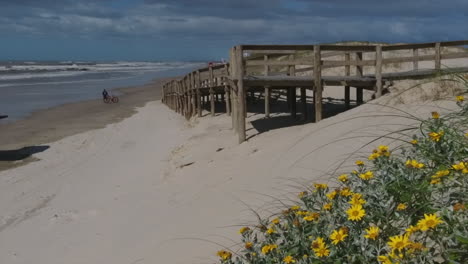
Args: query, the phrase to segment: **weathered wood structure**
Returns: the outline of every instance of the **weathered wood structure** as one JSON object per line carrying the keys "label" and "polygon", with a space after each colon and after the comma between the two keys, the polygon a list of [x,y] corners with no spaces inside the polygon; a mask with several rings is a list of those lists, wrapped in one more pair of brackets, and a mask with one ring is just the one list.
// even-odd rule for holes
{"label": "weathered wood structure", "polygon": [[[350,107],[350,87],[356,88],[356,102],[360,105],[363,101],[363,90],[372,90],[375,97],[380,97],[384,92],[386,86],[394,80],[426,78],[445,73],[468,72],[468,67],[456,68],[442,68],[442,60],[468,58],[468,53],[462,46],[468,45],[468,40],[462,41],[411,44],[377,45],[241,45],[230,48],[230,63],[223,65],[216,65],[196,70],[188,74],[181,79],[172,81],[165,84],[162,91],[162,101],[172,109],[188,118],[197,115],[202,116],[202,106],[208,103],[211,115],[215,116],[215,102],[221,100],[225,106],[226,114],[231,116],[233,129],[238,133],[240,143],[246,140],[247,93],[263,93],[265,100],[265,116],[269,118],[271,90],[285,90],[291,116],[296,117],[297,89],[300,91],[301,110],[303,118],[308,118],[306,90],[313,91],[315,123],[323,119],[322,106],[324,86],[339,86],[344,87],[345,106]],[[413,70],[408,71],[384,71],[385,64],[412,63]],[[343,74],[328,75],[324,73],[328,68],[343,67]],[[386,57],[385,52],[408,51],[412,54]],[[433,67],[421,69],[420,62],[433,62]],[[448,47],[461,46],[454,52],[446,52]],[[368,73],[364,72],[365,67],[370,68]],[[422,55],[422,50],[429,55]]]}

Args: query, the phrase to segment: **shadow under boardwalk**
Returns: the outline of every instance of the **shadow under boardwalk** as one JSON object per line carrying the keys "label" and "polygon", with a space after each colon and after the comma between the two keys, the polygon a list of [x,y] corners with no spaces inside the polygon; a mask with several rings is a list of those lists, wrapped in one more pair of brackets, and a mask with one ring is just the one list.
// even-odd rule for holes
{"label": "shadow under boardwalk", "polygon": [[24,147],[20,149],[12,150],[0,150],[0,161],[18,161],[26,159],[30,157],[34,154],[42,152],[50,148],[49,146],[27,146],[29,147]]}

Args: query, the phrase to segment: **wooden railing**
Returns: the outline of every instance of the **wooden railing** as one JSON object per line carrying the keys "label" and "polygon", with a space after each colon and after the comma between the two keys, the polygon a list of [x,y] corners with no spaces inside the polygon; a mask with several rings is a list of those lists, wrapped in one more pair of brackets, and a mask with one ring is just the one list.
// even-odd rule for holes
{"label": "wooden railing", "polygon": [[[232,116],[232,124],[234,129],[239,135],[239,142],[245,141],[246,96],[247,91],[263,92],[265,100],[265,114],[268,118],[270,111],[270,97],[272,89],[281,89],[286,90],[288,104],[290,108],[292,116],[296,117],[296,88],[300,88],[300,97],[302,104],[303,117],[307,118],[306,90],[312,90],[314,94],[315,122],[322,120],[322,94],[325,86],[344,86],[345,103],[348,108],[350,104],[350,87],[356,87],[357,104],[363,103],[363,89],[375,91],[375,97],[380,97],[384,91],[384,84],[395,79],[404,79],[432,76],[442,71],[442,60],[468,58],[468,52],[462,46],[468,45],[468,40],[460,41],[411,44],[380,45],[240,45],[230,49],[230,62],[222,65],[216,65],[196,70],[188,74],[181,79],[166,83],[163,88],[162,101],[171,108],[189,118],[195,114],[202,115],[202,105],[209,100],[211,116],[215,114],[215,97],[221,96],[226,106],[226,113]],[[412,63],[412,70],[404,72],[397,72],[393,68],[391,72],[385,72],[385,64]],[[411,56],[386,57],[386,52],[405,51],[411,51]],[[326,70],[337,67],[343,67],[342,74],[330,76],[325,74]],[[433,61],[435,66],[431,69],[421,69],[420,62]],[[444,52],[444,48],[460,46],[455,52]],[[468,72],[468,64],[466,68],[453,69],[450,71]],[[365,67],[371,67],[371,74],[366,74]],[[355,75],[350,75],[353,67]]]}

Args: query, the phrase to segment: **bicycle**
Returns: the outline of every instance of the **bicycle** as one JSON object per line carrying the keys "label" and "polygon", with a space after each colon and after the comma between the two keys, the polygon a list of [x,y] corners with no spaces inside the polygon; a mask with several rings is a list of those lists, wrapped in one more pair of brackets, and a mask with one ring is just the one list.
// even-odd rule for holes
{"label": "bicycle", "polygon": [[103,99],[104,103],[117,103],[119,102],[119,98],[116,96],[109,95],[104,98]]}

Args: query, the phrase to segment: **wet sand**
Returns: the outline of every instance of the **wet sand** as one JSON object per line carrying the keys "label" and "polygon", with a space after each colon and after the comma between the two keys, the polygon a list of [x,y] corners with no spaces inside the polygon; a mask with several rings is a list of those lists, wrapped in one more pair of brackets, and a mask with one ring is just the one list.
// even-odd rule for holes
{"label": "wet sand", "polygon": [[53,142],[72,135],[94,129],[102,128],[109,124],[117,122],[134,114],[136,108],[145,105],[148,101],[160,100],[161,87],[164,83],[173,78],[165,78],[157,79],[146,85],[138,87],[132,87],[117,89],[121,94],[119,97],[120,102],[116,104],[105,104],[99,99],[66,104],[51,108],[42,110],[35,112],[28,117],[24,119],[4,124],[0,124],[0,170],[8,169],[26,164],[34,160],[31,156],[32,154],[46,150],[48,148],[47,143]]}

